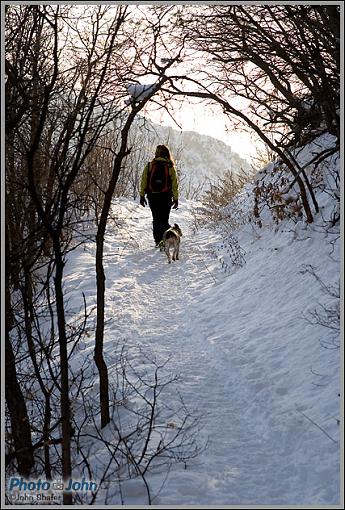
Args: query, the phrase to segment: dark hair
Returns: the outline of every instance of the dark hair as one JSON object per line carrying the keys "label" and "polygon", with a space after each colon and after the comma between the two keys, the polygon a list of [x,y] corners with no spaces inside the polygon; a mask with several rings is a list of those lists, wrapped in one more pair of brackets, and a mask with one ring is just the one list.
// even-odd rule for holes
{"label": "dark hair", "polygon": [[164,145],[158,145],[156,148],[155,154],[155,158],[161,157],[169,159],[171,161],[173,161],[171,156],[170,151],[168,147]]}

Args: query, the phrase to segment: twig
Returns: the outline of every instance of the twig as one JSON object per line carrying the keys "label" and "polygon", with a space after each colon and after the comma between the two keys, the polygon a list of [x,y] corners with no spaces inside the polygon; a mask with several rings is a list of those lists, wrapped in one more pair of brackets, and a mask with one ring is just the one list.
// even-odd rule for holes
{"label": "twig", "polygon": [[333,442],[336,444],[340,443],[339,442],[333,438],[320,426],[308,416],[296,407],[296,410],[303,416],[308,420],[320,430]]}

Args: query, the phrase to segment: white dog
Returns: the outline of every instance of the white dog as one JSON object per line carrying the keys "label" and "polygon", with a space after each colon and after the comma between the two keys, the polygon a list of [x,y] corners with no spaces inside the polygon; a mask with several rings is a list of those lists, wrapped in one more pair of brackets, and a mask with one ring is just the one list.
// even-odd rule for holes
{"label": "white dog", "polygon": [[[168,262],[171,263],[171,260],[179,260],[180,239],[182,235],[182,232],[179,226],[175,222],[174,226],[165,231],[163,235],[164,250],[168,258]],[[170,251],[172,248],[172,258]]]}

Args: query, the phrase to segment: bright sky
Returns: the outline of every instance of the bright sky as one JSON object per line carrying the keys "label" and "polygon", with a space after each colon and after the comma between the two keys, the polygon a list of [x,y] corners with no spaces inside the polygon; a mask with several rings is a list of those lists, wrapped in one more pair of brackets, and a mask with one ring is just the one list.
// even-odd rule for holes
{"label": "bright sky", "polygon": [[[262,145],[255,134],[250,134],[233,127],[219,105],[211,104],[201,103],[199,99],[189,97],[182,99],[181,97],[172,104],[170,101],[169,112],[163,109],[157,110],[154,105],[149,103],[145,109],[145,114],[153,121],[161,125],[168,125],[178,130],[180,128],[184,131],[195,131],[219,139],[230,146],[234,152],[251,162],[251,159],[257,155],[258,146]],[[203,54],[191,49],[185,49],[183,56],[182,62],[176,63],[166,74],[191,76],[203,78],[199,74],[203,68],[201,64],[204,60]],[[245,107],[241,98],[235,100],[236,105],[241,109]],[[167,53],[168,58],[173,56],[174,52],[173,50]],[[152,83],[152,78],[148,74],[147,79],[147,83]],[[145,7],[140,6],[140,11],[145,11]],[[191,89],[192,85],[188,83],[188,88]]]}
{"label": "bright sky", "polygon": [[[158,109],[156,103],[148,103],[145,109],[145,114],[153,121],[161,125],[168,125],[178,130],[180,128],[184,131],[195,131],[219,139],[230,146],[234,152],[251,162],[252,157],[257,156],[258,144],[262,145],[255,134],[250,134],[232,126],[228,118],[223,112],[221,106],[210,102],[206,102],[196,98],[181,96],[177,99],[169,101],[168,111],[162,108]],[[173,74],[190,76],[193,72],[193,63],[187,59],[187,63],[183,62],[173,67]],[[240,97],[237,99],[232,97],[231,101],[235,107],[241,109],[245,108],[244,100]],[[198,60],[198,66],[200,69],[200,63],[203,59],[203,55],[194,53],[195,60]],[[147,84],[155,83],[156,77],[147,75],[146,80]],[[196,74],[200,71],[197,69]]]}
{"label": "bright sky", "polygon": [[[173,114],[180,127],[185,131],[195,131],[205,135],[211,136],[220,140],[231,146],[232,150],[237,153],[242,157],[250,161],[252,157],[256,155],[257,147],[250,134],[233,129],[228,125],[226,116],[219,110],[213,107],[199,104],[189,104],[189,100],[185,100]],[[168,125],[178,130],[179,128],[168,113],[165,110],[155,111],[150,110],[146,112],[151,120],[161,125]]]}
{"label": "bright sky", "polygon": [[[253,135],[235,129],[229,125],[229,122],[219,106],[208,104],[202,104],[199,100],[191,98],[180,99],[175,101],[173,109],[169,109],[169,113],[163,109],[158,110],[154,105],[149,103],[145,109],[145,114],[153,121],[161,125],[166,125],[171,126],[176,129],[180,128],[185,131],[194,131],[217,138],[229,145],[233,151],[237,153],[242,157],[250,161],[252,157],[256,155],[257,147]],[[182,63],[175,64],[173,68],[173,74],[184,74],[188,77],[193,71],[194,63],[198,72],[200,69],[200,62],[203,58],[202,54],[198,55],[195,51],[192,51],[189,57],[185,55]],[[137,12],[140,17],[142,13],[149,14],[148,6],[140,6]],[[142,83],[152,83],[152,76],[148,75],[142,81]],[[82,25],[86,21],[80,16],[77,21]],[[84,12],[80,6],[76,6],[76,13]],[[86,7],[85,16],[90,16],[89,10],[89,6],[82,6]],[[174,122],[173,118],[177,121],[178,125]],[[136,8],[132,13],[136,13]]]}

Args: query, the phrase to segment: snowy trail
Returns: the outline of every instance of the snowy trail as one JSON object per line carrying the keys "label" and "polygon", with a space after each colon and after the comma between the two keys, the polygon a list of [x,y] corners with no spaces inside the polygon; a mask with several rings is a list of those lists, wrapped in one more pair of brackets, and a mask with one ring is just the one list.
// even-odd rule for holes
{"label": "snowy trail", "polygon": [[[139,342],[140,348],[164,360],[171,357],[169,367],[181,377],[182,384],[181,391],[185,400],[203,415],[205,432],[210,436],[207,451],[193,463],[193,468],[182,471],[180,467],[172,473],[165,489],[161,492],[159,502],[163,504],[195,504],[203,500],[204,504],[250,502],[258,501],[258,489],[267,486],[264,478],[273,476],[276,466],[271,465],[271,471],[268,475],[261,464],[268,458],[267,446],[243,418],[241,411],[245,404],[238,389],[238,382],[231,372],[231,352],[216,348],[217,327],[214,323],[209,330],[202,322],[198,308],[198,302],[207,288],[214,285],[217,280],[210,270],[205,268],[205,264],[216,266],[210,258],[209,247],[210,240],[208,235],[191,236],[188,214],[184,220],[180,215],[178,221],[184,233],[181,261],[168,265],[164,254],[157,251],[152,245],[149,221],[142,233],[146,247],[120,259],[114,272],[123,273],[123,279],[109,287],[108,295],[113,297],[116,305],[108,311],[120,318],[117,330],[124,332],[129,342]],[[211,450],[214,463],[210,462],[209,450]],[[132,272],[126,276],[129,266]]]}
{"label": "snowy trail", "polygon": [[[117,214],[126,220],[116,227],[110,225],[106,240],[106,311],[107,323],[104,350],[110,373],[118,358],[113,346],[118,342],[126,346],[135,362],[142,363],[142,352],[161,361],[170,359],[167,369],[180,376],[179,389],[187,405],[196,410],[204,419],[199,443],[209,442],[207,448],[184,469],[180,464],[172,469],[167,481],[161,491],[162,475],[152,474],[149,479],[153,495],[159,493],[152,503],[161,505],[206,504],[212,505],[287,504],[309,504],[336,503],[337,485],[337,444],[331,442],[297,412],[295,404],[299,402],[300,409],[309,409],[305,402],[320,397],[313,389],[303,396],[305,381],[294,378],[293,365],[300,362],[299,341],[294,344],[289,340],[298,336],[300,325],[293,319],[300,304],[294,293],[295,280],[291,281],[290,267],[284,268],[277,257],[283,249],[288,250],[289,245],[266,249],[265,239],[255,250],[252,264],[228,278],[224,275],[216,258],[212,257],[212,246],[219,241],[216,235],[204,230],[193,233],[193,223],[189,203],[171,215],[171,223],[178,222],[183,232],[180,261],[168,265],[165,255],[153,247],[150,211],[125,200],[117,204]],[[88,253],[71,272],[81,265],[86,269],[81,288],[92,291],[93,280],[86,270],[93,257]],[[285,293],[290,288],[292,304],[285,317],[279,317],[280,293]],[[145,493],[128,492],[126,504],[145,504]],[[277,268],[284,274],[279,284],[268,291],[270,278]],[[310,360],[303,361],[308,367],[319,359],[316,344],[310,348]],[[336,437],[335,419],[327,417],[328,431]],[[324,398],[333,399],[333,387],[325,385]],[[330,360],[330,373],[336,373],[336,360]],[[265,270],[261,265],[264,258],[271,258]],[[291,264],[296,266],[296,255],[293,251]]]}

